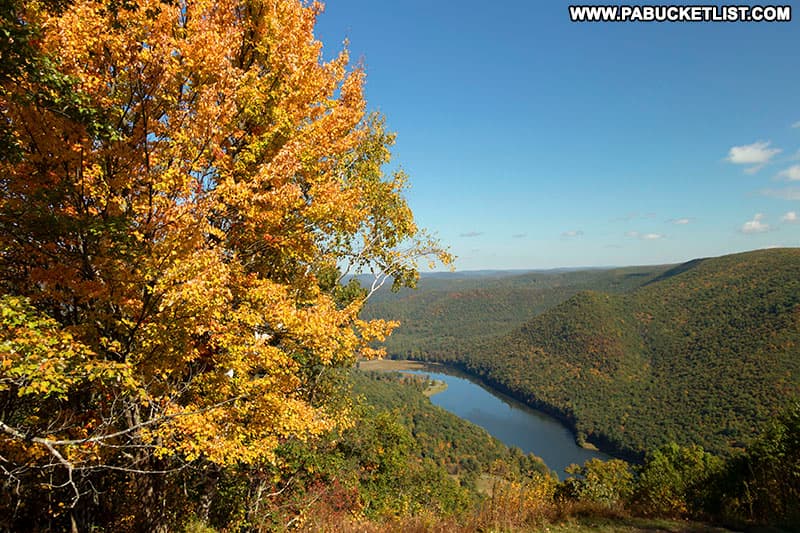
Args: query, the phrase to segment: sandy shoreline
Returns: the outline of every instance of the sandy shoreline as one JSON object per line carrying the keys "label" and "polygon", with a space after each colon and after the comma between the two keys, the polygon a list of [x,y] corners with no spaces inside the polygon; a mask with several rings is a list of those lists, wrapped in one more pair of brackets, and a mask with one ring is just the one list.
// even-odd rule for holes
{"label": "sandy shoreline", "polygon": [[[400,372],[410,370],[419,371],[441,372],[444,366],[438,363],[429,363],[416,361],[381,359],[379,360],[359,361],[357,368],[367,371],[395,371]],[[442,392],[447,389],[447,384],[442,381],[435,380],[423,393],[429,397],[435,394]]]}
{"label": "sandy shoreline", "polygon": [[436,363],[430,363],[417,361],[405,360],[379,359],[375,360],[359,361],[357,367],[362,370],[389,371],[417,370],[440,371],[443,365]]}

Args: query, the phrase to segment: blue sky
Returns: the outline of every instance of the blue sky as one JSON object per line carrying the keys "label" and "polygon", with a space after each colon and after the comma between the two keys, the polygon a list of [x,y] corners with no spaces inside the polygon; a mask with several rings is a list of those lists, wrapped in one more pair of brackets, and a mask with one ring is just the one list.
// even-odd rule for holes
{"label": "blue sky", "polygon": [[348,38],[352,58],[363,59],[367,73],[366,97],[370,108],[385,114],[389,128],[399,134],[393,158],[410,176],[409,202],[420,224],[432,231],[458,256],[458,270],[542,268],[666,263],[766,247],[800,245],[800,55],[798,51],[800,4],[789,23],[570,23],[566,2],[419,1],[331,0],[319,18],[316,31],[331,58]]}

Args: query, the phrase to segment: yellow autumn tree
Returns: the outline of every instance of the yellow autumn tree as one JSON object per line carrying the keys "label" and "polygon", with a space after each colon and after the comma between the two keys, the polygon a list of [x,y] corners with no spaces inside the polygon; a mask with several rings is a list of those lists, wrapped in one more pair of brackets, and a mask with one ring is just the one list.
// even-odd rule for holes
{"label": "yellow autumn tree", "polygon": [[[21,505],[27,491],[47,489],[68,509],[92,491],[92,477],[110,471],[149,475],[199,464],[227,465],[271,461],[280,442],[321,434],[347,418],[333,411],[317,384],[327,369],[351,365],[358,356],[376,356],[368,343],[385,338],[394,324],[357,318],[366,295],[388,279],[397,284],[414,283],[419,257],[449,257],[417,227],[403,196],[405,176],[383,174],[393,139],[379,117],[365,115],[362,69],[350,65],[346,50],[326,63],[312,29],[322,6],[293,0],[141,0],[126,2],[78,0],[56,8],[40,2],[20,2],[13,14],[16,25],[37,30],[25,43],[57,76],[47,78],[39,67],[15,69],[2,79],[0,105],[11,151],[0,156],[0,286],[3,293],[0,338],[0,462],[8,491],[2,506]],[[366,272],[374,275],[366,290],[355,290],[346,275]]]}

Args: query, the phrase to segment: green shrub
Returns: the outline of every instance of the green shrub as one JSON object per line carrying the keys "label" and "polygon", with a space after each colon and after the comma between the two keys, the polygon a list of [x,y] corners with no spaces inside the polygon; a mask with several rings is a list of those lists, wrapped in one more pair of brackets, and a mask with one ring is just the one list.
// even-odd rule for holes
{"label": "green shrub", "polygon": [[565,470],[570,476],[560,485],[556,495],[561,498],[602,505],[610,508],[623,506],[627,503],[633,492],[633,475],[627,462],[616,459],[605,461],[598,459],[589,459],[582,467],[573,464]]}

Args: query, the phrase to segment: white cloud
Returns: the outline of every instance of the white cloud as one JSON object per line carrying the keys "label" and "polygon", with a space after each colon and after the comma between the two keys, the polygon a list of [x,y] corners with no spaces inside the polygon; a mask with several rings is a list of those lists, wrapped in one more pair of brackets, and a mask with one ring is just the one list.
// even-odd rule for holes
{"label": "white cloud", "polygon": [[769,224],[762,222],[764,215],[760,213],[755,214],[753,219],[744,223],[741,228],[740,231],[747,234],[760,233],[768,231],[770,228]]}
{"label": "white cloud", "polygon": [[636,231],[629,231],[625,233],[625,235],[626,237],[637,238],[640,236],[640,233]]}
{"label": "white cloud", "polygon": [[790,223],[797,223],[800,219],[795,211],[789,211],[781,217],[781,221],[783,222]]}
{"label": "white cloud", "polygon": [[730,148],[728,157],[725,159],[733,164],[746,165],[754,165],[744,171],[751,174],[757,172],[776,155],[781,152],[781,149],[775,148],[770,148],[770,141],[759,141],[749,145],[735,146]]}
{"label": "white cloud", "polygon": [[471,232],[461,233],[459,237],[463,237],[470,238],[479,236],[483,234],[482,232],[470,231]]}
{"label": "white cloud", "polygon": [[581,230],[572,230],[568,231],[562,232],[561,236],[565,238],[569,238],[582,236],[585,233]]}
{"label": "white cloud", "polygon": [[760,141],[749,145],[737,146],[730,148],[729,152],[728,161],[735,164],[763,164],[768,162],[775,155],[782,151],[776,148],[769,148],[771,143],[768,141]]}
{"label": "white cloud", "polygon": [[677,225],[686,225],[691,223],[691,219],[689,218],[677,218],[679,219],[674,219],[670,220],[671,223]]}
{"label": "white cloud", "polygon": [[776,177],[782,178],[788,181],[800,181],[800,164],[798,165],[794,165],[778,173]]}

